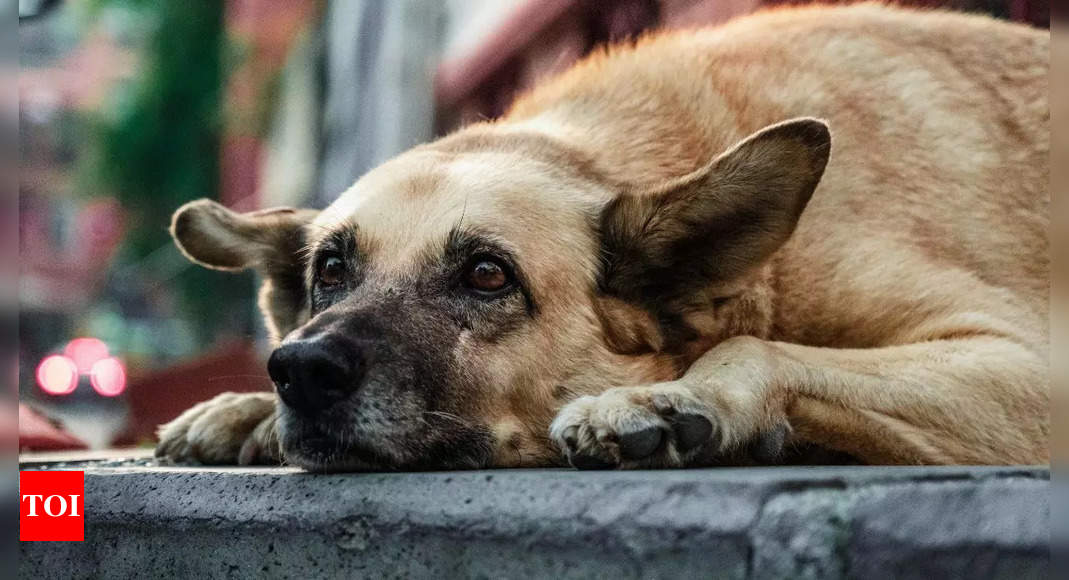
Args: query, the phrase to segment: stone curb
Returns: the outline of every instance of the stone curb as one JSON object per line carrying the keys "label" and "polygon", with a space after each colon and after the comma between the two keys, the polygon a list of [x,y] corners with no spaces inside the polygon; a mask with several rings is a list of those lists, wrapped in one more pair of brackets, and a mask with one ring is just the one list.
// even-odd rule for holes
{"label": "stone curb", "polygon": [[277,578],[360,577],[509,578],[529,577],[660,578],[1045,578],[1049,571],[1049,471],[1037,468],[764,468],[582,473],[568,470],[514,470],[389,474],[312,475],[291,469],[218,469],[95,464],[41,464],[35,468],[85,469],[85,543],[21,542],[19,576],[25,578],[107,577],[112,578],[174,577]]}

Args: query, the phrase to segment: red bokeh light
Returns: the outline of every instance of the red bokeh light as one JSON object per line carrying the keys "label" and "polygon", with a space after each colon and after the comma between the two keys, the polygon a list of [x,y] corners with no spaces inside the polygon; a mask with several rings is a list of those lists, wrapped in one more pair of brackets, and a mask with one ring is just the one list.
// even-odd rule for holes
{"label": "red bokeh light", "polygon": [[75,364],[79,373],[89,373],[95,363],[109,356],[109,350],[106,344],[101,340],[94,338],[83,337],[74,339],[69,342],[63,353],[72,360]]}
{"label": "red bokeh light", "polygon": [[90,374],[90,382],[95,391],[102,396],[111,397],[118,396],[126,389],[126,373],[123,364],[117,358],[109,357],[97,361],[92,367]]}
{"label": "red bokeh light", "polygon": [[53,395],[68,395],[76,389],[79,378],[78,368],[73,360],[64,355],[51,355],[41,361],[36,370],[36,377],[39,387],[46,392]]}

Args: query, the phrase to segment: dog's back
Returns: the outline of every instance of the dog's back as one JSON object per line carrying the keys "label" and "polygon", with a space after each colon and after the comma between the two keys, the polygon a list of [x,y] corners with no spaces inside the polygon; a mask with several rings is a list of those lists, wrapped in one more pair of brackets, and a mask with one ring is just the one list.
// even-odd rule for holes
{"label": "dog's back", "polygon": [[696,169],[742,137],[768,124],[800,115],[827,118],[834,134],[832,159],[790,242],[777,255],[775,313],[768,333],[772,339],[828,346],[859,347],[912,342],[936,335],[965,334],[993,328],[1043,350],[1049,281],[1046,237],[1049,133],[1047,96],[1049,33],[981,17],[939,12],[920,13],[866,5],[773,10],[717,28],[656,36],[639,41],[639,49],[622,48],[594,57],[518,101],[505,123],[549,132],[593,154],[606,171],[627,184],[653,185]]}

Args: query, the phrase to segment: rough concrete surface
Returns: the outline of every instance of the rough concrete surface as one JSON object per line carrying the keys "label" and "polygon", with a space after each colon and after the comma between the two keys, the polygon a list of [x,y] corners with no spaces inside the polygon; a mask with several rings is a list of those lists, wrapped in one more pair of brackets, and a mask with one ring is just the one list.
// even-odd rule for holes
{"label": "rough concrete surface", "polygon": [[147,577],[236,578],[404,577],[427,578],[779,578],[1046,578],[1049,565],[1049,471],[1035,468],[756,468],[625,472],[578,472],[566,470],[517,470],[391,474],[313,475],[290,469],[227,469],[157,467],[144,460],[137,465],[118,463],[25,465],[21,468],[85,469],[85,542],[21,542],[19,578],[143,578]]}

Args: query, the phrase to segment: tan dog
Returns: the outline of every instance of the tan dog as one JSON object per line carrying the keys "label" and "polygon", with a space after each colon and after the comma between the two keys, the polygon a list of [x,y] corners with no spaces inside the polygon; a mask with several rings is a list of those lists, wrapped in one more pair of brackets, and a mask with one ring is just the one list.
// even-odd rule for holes
{"label": "tan dog", "polygon": [[769,11],[713,29],[661,35],[595,55],[517,102],[504,120],[476,125],[412,150],[368,173],[324,212],[279,210],[240,215],[203,199],[175,213],[173,235],[189,258],[214,269],[256,268],[265,278],[260,302],[279,347],[268,364],[282,403],[272,394],[225,395],[199,405],[160,429],[160,455],[222,464],[280,460],[315,470],[511,466],[660,467],[784,459],[801,450],[830,449],[870,463],[1042,463],[1048,461],[1048,33],[974,16],[903,11],[871,5]]}

